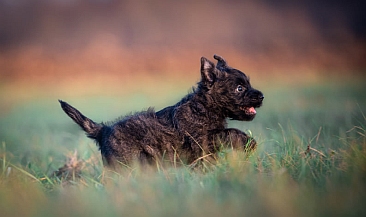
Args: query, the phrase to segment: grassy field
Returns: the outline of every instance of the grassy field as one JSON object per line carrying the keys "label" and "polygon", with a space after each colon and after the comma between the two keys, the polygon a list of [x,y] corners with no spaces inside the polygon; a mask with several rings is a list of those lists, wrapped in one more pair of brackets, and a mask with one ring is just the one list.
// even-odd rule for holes
{"label": "grassy field", "polygon": [[[208,165],[197,170],[192,170],[187,167],[152,170],[142,170],[137,165],[118,173],[104,169],[97,148],[60,109],[56,98],[42,97],[14,105],[0,116],[0,216],[211,216],[366,216],[366,89],[363,79],[356,79],[352,81],[331,81],[297,84],[270,84],[266,88],[256,85],[266,96],[263,107],[259,109],[257,117],[251,122],[241,122],[231,121],[229,125],[253,134],[259,144],[258,150],[250,156],[230,150],[221,153],[216,165]],[[137,94],[129,96],[100,96],[78,97],[64,99],[79,109],[86,115],[96,121],[107,121],[124,114],[154,105],[159,109],[179,99],[187,91],[183,90],[174,93],[168,92],[153,98],[147,94]],[[68,180],[54,176],[53,172],[65,164],[71,158],[81,160],[82,172],[79,179],[76,174]]]}

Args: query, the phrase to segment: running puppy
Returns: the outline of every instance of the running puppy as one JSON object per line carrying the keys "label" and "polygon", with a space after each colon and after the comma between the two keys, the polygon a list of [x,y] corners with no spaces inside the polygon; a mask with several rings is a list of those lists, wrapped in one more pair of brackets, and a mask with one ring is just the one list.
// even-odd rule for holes
{"label": "running puppy", "polygon": [[190,164],[204,155],[217,153],[222,148],[232,147],[236,149],[253,150],[256,146],[255,140],[238,129],[227,128],[226,118],[242,121],[252,121],[256,115],[256,108],[261,107],[264,97],[262,92],[252,87],[247,76],[242,72],[227,65],[226,61],[220,56],[214,55],[214,58],[218,61],[216,65],[204,57],[201,58],[201,80],[193,90],[176,104],[155,112],[153,108],[121,118],[114,122],[108,123],[96,123],[65,102],[60,100],[61,106],[65,113],[79,125],[86,133],[88,137],[95,140],[100,149],[105,164],[113,168],[119,163],[128,165],[137,160],[142,164],[171,163],[182,162],[186,164]]}

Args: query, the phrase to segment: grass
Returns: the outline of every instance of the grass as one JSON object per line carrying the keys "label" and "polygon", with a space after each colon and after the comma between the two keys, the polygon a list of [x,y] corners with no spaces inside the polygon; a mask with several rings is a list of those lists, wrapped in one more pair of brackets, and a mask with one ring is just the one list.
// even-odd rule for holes
{"label": "grass", "polygon": [[[346,82],[342,81],[297,86],[271,87],[263,90],[266,97],[264,107],[258,110],[258,116],[252,123],[230,122],[230,126],[239,128],[253,134],[259,143],[259,149],[250,156],[230,150],[221,153],[216,165],[194,170],[185,167],[154,170],[143,170],[137,166],[132,166],[124,171],[116,173],[103,168],[99,153],[92,141],[87,139],[83,134],[60,109],[56,99],[43,98],[32,102],[19,105],[0,118],[0,208],[1,216],[362,216],[366,214],[365,204],[366,200],[366,112],[365,88],[362,82]],[[124,104],[127,99],[99,97],[92,97],[80,99],[70,99],[71,103],[96,121],[109,120],[130,110],[127,106],[136,105],[135,111],[155,104],[151,98],[141,96],[135,101],[128,99],[129,105]],[[53,172],[65,164],[69,158],[82,161],[82,174],[71,174],[68,180],[54,176]],[[106,115],[99,112],[108,104],[111,108]],[[175,94],[160,97],[177,98]],[[157,107],[167,106],[162,102]]]}

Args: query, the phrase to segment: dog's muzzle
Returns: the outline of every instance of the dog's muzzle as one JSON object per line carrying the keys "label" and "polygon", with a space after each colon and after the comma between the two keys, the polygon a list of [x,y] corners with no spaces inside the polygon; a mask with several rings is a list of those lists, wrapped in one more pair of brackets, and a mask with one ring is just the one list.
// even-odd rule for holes
{"label": "dog's muzzle", "polygon": [[250,106],[246,106],[240,107],[241,110],[245,112],[246,115],[251,115],[249,116],[256,115],[256,111],[255,108],[257,108],[261,106],[263,102],[264,98],[264,96],[262,92],[254,89],[250,92]]}

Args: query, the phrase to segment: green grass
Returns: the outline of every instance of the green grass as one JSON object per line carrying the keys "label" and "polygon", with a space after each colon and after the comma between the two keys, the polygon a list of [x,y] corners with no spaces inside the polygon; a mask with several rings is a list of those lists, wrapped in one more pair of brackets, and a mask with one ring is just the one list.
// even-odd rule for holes
{"label": "green grass", "polygon": [[[229,150],[220,154],[217,165],[194,170],[185,167],[154,170],[142,170],[137,165],[117,173],[104,169],[97,148],[60,109],[57,100],[44,98],[17,106],[8,113],[0,118],[0,216],[362,216],[366,214],[366,103],[364,83],[360,82],[328,82],[324,84],[261,88],[266,96],[264,106],[258,110],[258,117],[252,122],[230,122],[230,126],[239,128],[253,134],[259,143],[258,150],[248,157],[242,153]],[[141,95],[127,98],[88,97],[66,100],[96,121],[105,121],[134,110],[138,110],[155,104],[158,108],[165,106],[164,101],[156,104],[153,98]],[[79,159],[83,161],[83,168],[80,179],[75,178],[68,181],[52,176],[53,172],[63,165],[76,150]],[[172,102],[180,96],[167,94],[160,96]]]}

